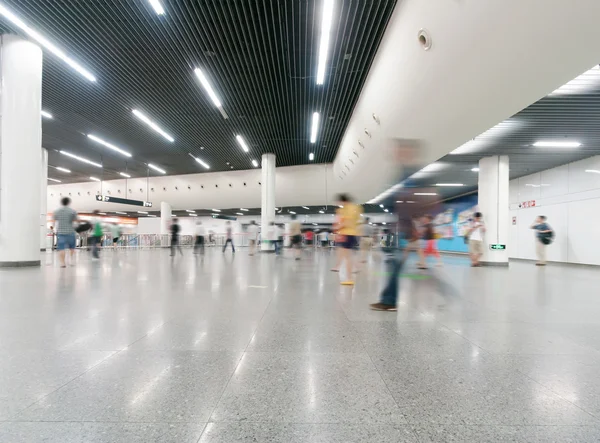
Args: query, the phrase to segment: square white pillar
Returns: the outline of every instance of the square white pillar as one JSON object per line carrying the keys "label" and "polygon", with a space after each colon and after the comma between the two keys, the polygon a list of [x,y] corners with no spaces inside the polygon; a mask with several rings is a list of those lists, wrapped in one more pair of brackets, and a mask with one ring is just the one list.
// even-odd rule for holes
{"label": "square white pillar", "polygon": [[[482,158],[479,163],[478,202],[479,209],[482,214],[486,229],[484,240],[484,249],[481,261],[483,265],[500,266],[508,266],[509,228],[509,156],[492,156]],[[491,245],[505,245],[507,249],[491,249]]]}

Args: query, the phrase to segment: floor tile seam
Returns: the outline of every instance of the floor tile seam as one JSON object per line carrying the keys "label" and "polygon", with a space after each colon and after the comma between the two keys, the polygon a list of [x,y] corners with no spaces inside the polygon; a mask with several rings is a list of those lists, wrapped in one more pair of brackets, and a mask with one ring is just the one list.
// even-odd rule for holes
{"label": "floor tile seam", "polygon": [[104,419],[102,420],[44,420],[17,420],[12,420],[0,421],[0,423],[96,423],[100,424],[105,423],[133,424],[181,424],[183,425],[188,424],[197,425],[202,424],[206,424],[206,422],[200,421],[201,422],[185,421],[137,421],[109,420]]}
{"label": "floor tile seam", "polygon": [[535,379],[528,374],[516,368],[515,371],[534,382],[562,400],[567,402],[593,418],[599,422],[595,425],[600,425],[600,416],[597,415],[587,410],[570,400],[564,397],[560,394],[554,391],[551,387],[547,386],[543,383]]}
{"label": "floor tile seam", "polygon": [[[369,352],[363,337],[358,334],[360,340],[362,344],[365,349],[370,362],[376,372],[380,378],[385,387],[385,388],[392,399],[398,410],[402,415],[406,424],[409,424],[407,419],[402,412],[402,408],[399,404],[392,392],[390,388],[377,367],[373,360],[373,358]],[[418,439],[412,427],[411,430],[417,439]]]}
{"label": "floor tile seam", "polygon": [[124,349],[113,352],[109,355],[90,367],[80,374],[66,382],[44,395],[38,398],[33,402],[27,406],[15,413],[14,417],[17,417],[36,404],[40,402],[49,396],[56,392],[60,390],[69,384],[80,378],[97,367],[105,362],[109,359],[124,351]]}
{"label": "floor tile seam", "polygon": [[[233,378],[240,364],[247,352],[248,348],[252,342],[255,337],[258,330],[272,302],[274,297],[274,291],[273,291],[269,300],[269,302],[265,308],[262,315],[255,328],[250,339],[241,354],[232,372],[220,394],[218,399],[215,403],[215,405],[212,410],[207,419],[207,423],[210,423],[213,415],[223,398],[225,393]],[[200,437],[202,437],[202,433]]]}
{"label": "floor tile seam", "polygon": [[477,348],[481,351],[484,356],[487,355],[489,356],[494,355],[499,355],[494,353],[473,342],[472,340],[461,334],[452,329],[447,325],[440,322],[440,323],[444,328],[460,337],[473,346]]}

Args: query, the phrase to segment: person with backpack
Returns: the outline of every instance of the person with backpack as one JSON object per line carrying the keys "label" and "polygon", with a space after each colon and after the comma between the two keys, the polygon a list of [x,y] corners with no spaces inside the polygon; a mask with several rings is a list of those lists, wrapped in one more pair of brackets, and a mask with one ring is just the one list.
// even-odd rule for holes
{"label": "person with backpack", "polygon": [[552,241],[554,236],[554,232],[551,227],[547,224],[546,220],[547,220],[546,216],[541,215],[537,217],[534,223],[532,224],[531,229],[536,230],[536,253],[538,261],[536,262],[536,266],[546,266],[546,248]]}

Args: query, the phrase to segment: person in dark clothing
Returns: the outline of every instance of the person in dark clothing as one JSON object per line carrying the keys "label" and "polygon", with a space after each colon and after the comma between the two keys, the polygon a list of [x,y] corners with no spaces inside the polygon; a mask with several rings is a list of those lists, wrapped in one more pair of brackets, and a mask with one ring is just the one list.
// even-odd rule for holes
{"label": "person in dark clothing", "polygon": [[171,257],[174,257],[176,254],[176,248],[183,257],[183,253],[181,247],[179,243],[179,234],[181,229],[177,218],[173,218],[171,226]]}
{"label": "person in dark clothing", "polygon": [[233,254],[234,252],[235,254],[235,247],[233,243],[232,236],[232,231],[231,222],[227,220],[226,227],[226,240],[222,250],[223,254],[225,252],[228,244],[231,244]]}

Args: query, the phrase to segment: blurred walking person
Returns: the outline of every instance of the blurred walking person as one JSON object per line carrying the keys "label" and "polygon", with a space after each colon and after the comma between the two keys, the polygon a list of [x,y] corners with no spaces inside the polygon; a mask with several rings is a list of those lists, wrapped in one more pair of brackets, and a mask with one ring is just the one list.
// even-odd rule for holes
{"label": "blurred walking person", "polygon": [[337,217],[335,226],[336,232],[336,242],[339,246],[337,252],[337,262],[332,271],[339,272],[341,264],[345,261],[346,267],[346,274],[345,279],[341,281],[341,285],[354,285],[353,274],[354,263],[353,250],[357,248],[359,236],[359,226],[362,209],[360,205],[354,204],[349,196],[341,193],[338,197],[338,205],[340,208],[336,211]]}
{"label": "blurred walking person", "polygon": [[[248,227],[249,251],[249,255],[252,256],[255,254],[257,245],[258,230],[258,226],[254,220],[252,220],[249,225]],[[233,248],[233,244],[232,242],[232,246]]]}
{"label": "blurred walking person", "polygon": [[410,223],[405,227],[406,233],[406,247],[403,254],[403,260],[406,260],[411,251],[416,252],[418,260],[417,265],[417,269],[427,269],[425,258],[421,242],[422,233],[419,224],[417,216],[413,216],[408,223]]}
{"label": "blurred walking person", "polygon": [[433,224],[433,217],[430,215],[426,215],[424,218],[424,224],[423,239],[425,243],[425,247],[423,253],[425,259],[430,255],[435,257],[438,262],[437,266],[443,266],[441,256],[437,247],[437,241]]}
{"label": "blurred walking person", "polygon": [[118,244],[119,239],[121,235],[121,230],[120,226],[116,223],[114,223],[110,225],[110,228],[112,237],[113,249],[116,249]]}
{"label": "blurred walking person", "polygon": [[182,249],[179,242],[179,234],[181,230],[179,223],[177,218],[173,218],[171,225],[171,252],[170,256],[175,258],[176,252],[176,248],[180,253],[182,257],[183,255]]}
{"label": "blurred walking person", "polygon": [[483,253],[483,243],[484,235],[486,230],[485,225],[482,219],[482,212],[475,212],[473,222],[472,220],[471,226],[468,232],[468,242],[472,267],[481,267],[480,260]]}
{"label": "blurred walking person", "polygon": [[374,231],[369,218],[366,218],[362,224],[360,228],[361,236],[360,240],[361,260],[362,264],[367,262],[367,257],[373,246],[373,241]]}
{"label": "blurred walking person", "polygon": [[73,225],[77,218],[77,213],[70,207],[71,201],[69,197],[64,197],[61,201],[62,206],[53,212],[53,219],[56,225],[57,245],[57,249],[59,252],[59,257],[61,268],[66,268],[66,250],[70,250],[71,265],[74,265],[74,255],[76,244],[75,230]]}
{"label": "blurred walking person", "polygon": [[99,260],[99,252],[102,240],[103,235],[103,231],[101,219],[99,216],[99,211],[94,209],[93,213],[94,217],[92,223],[92,234],[90,237],[91,244],[92,260]]}
{"label": "blurred walking person", "polygon": [[300,260],[302,251],[302,232],[301,223],[297,219],[297,217],[294,213],[291,217],[292,221],[290,224],[290,231],[289,233],[291,242],[291,246],[294,250],[295,260]]}
{"label": "blurred walking person", "polygon": [[235,253],[235,249],[234,244],[232,238],[232,231],[231,222],[227,220],[226,227],[226,240],[222,250],[223,254],[225,252],[228,244],[231,244],[232,252]]}
{"label": "blurred walking person", "polygon": [[204,255],[205,237],[205,229],[200,220],[196,224],[195,237],[194,254],[199,254]]}
{"label": "blurred walking person", "polygon": [[547,220],[546,216],[538,216],[530,228],[537,231],[536,234],[536,251],[537,259],[536,266],[546,266],[546,250],[547,246],[551,243],[554,236],[554,232],[551,227],[547,224],[546,220]]}

